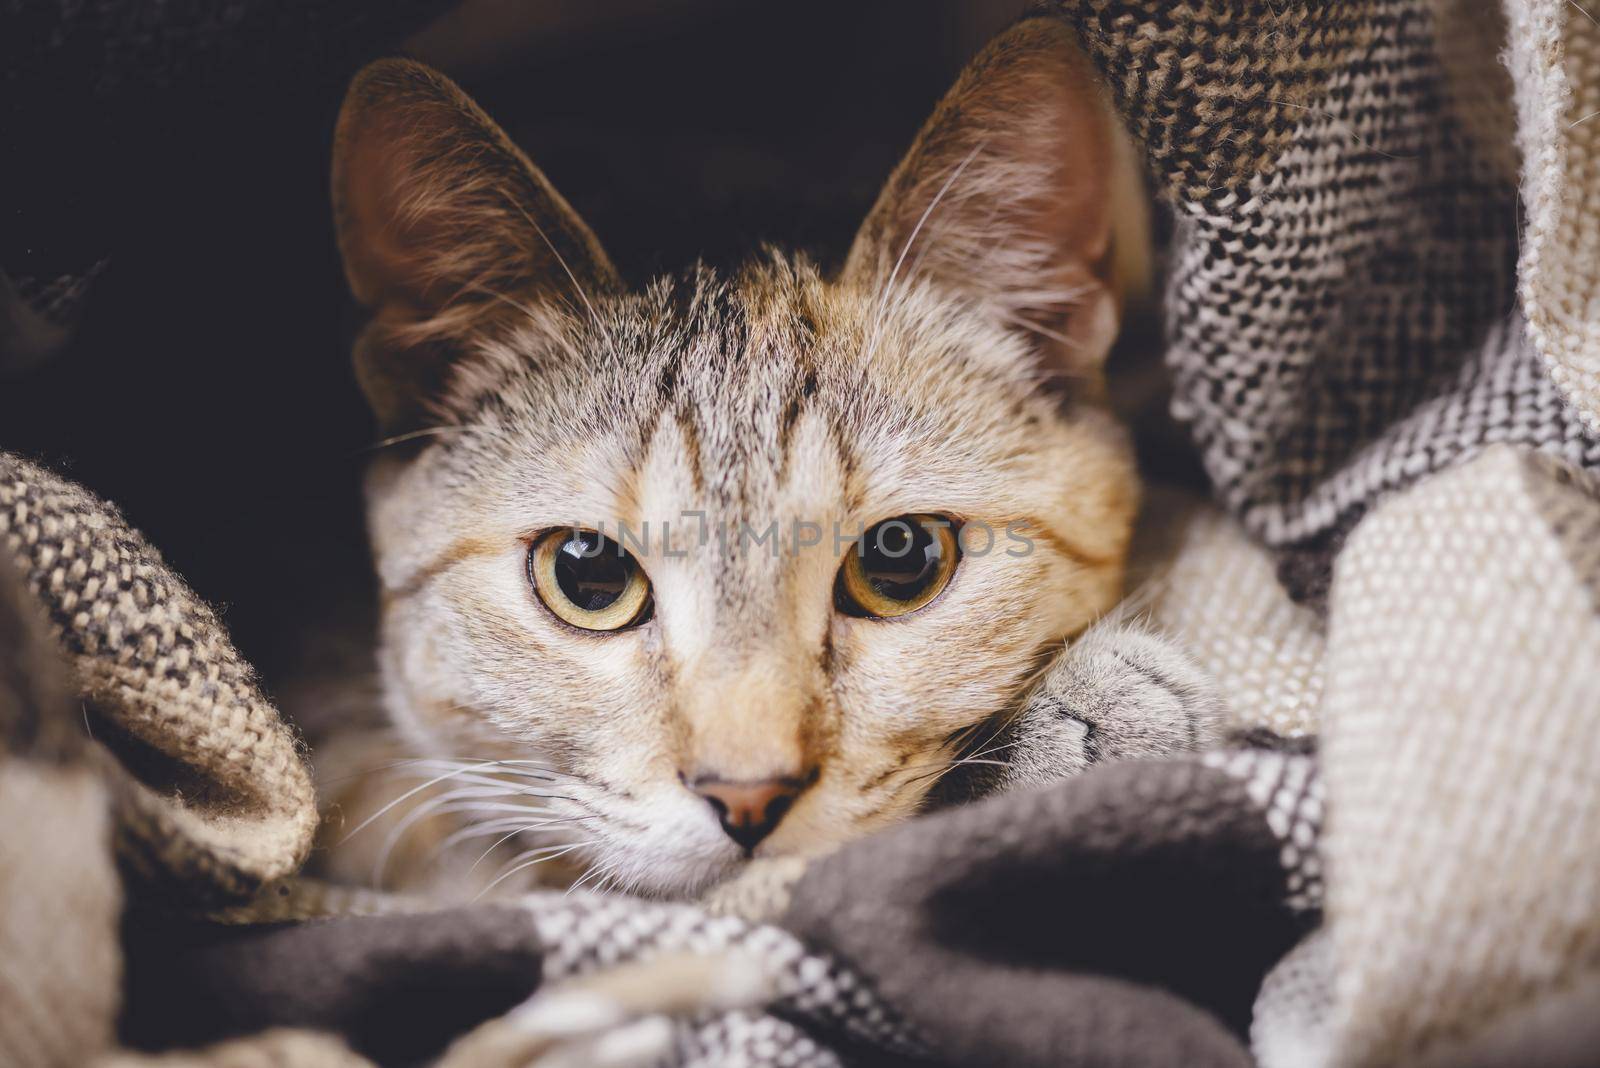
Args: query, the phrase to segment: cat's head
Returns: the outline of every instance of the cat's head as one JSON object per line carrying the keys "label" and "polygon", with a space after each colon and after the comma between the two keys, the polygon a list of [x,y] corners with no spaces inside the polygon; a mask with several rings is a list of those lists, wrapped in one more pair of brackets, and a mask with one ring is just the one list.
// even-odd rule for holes
{"label": "cat's head", "polygon": [[806,261],[766,251],[732,277],[697,269],[629,292],[590,231],[520,151],[448,80],[412,62],[381,61],[357,76],[339,122],[333,184],[340,243],[354,296],[374,314],[356,350],[358,375],[383,424],[414,447],[382,454],[369,475],[370,526],[383,593],[383,671],[393,717],[424,748],[469,758],[548,761],[562,774],[550,800],[583,858],[636,888],[684,894],[732,873],[746,857],[814,852],[914,813],[957,751],[1009,709],[1046,658],[1117,599],[1137,489],[1127,441],[1101,405],[1101,363],[1116,331],[1110,212],[1111,133],[1088,67],[1058,23],[1023,22],[978,57],[932,116],[867,218],[841,272],[830,278]]}

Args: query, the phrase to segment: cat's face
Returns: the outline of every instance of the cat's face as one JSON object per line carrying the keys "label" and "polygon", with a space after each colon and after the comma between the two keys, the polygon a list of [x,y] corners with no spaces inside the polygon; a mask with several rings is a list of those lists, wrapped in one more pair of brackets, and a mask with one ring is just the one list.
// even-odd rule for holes
{"label": "cat's face", "polygon": [[589,233],[539,175],[451,85],[413,64],[381,63],[358,78],[341,121],[335,185],[343,249],[355,294],[376,313],[357,355],[364,385],[384,420],[423,445],[375,463],[369,482],[371,528],[384,595],[382,665],[392,714],[422,747],[443,756],[548,762],[560,774],[546,802],[585,862],[638,889],[686,894],[732,873],[746,857],[812,853],[913,813],[960,748],[1007,711],[1042,661],[1116,600],[1136,490],[1125,438],[1097,404],[1098,365],[1114,325],[1104,204],[1105,131],[1081,62],[1054,24],[1027,23],[991,47],[950,95],[888,187],[837,278],[771,252],[729,279],[699,270],[627,293]]}

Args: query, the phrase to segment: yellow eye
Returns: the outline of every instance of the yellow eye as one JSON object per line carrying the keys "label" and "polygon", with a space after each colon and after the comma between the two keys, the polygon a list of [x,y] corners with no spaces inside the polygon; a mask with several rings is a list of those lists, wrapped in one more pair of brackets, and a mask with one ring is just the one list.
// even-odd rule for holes
{"label": "yellow eye", "polygon": [[648,620],[651,604],[649,581],[635,558],[614,541],[590,530],[556,529],[539,536],[530,547],[527,564],[531,584],[542,603],[561,620],[573,626],[590,631],[616,631]]}
{"label": "yellow eye", "polygon": [[836,602],[841,610],[856,616],[888,618],[904,615],[926,606],[945,588],[954,573],[960,554],[956,522],[947,517],[929,514],[911,514],[883,521],[870,528],[849,552],[841,566],[836,586]]}

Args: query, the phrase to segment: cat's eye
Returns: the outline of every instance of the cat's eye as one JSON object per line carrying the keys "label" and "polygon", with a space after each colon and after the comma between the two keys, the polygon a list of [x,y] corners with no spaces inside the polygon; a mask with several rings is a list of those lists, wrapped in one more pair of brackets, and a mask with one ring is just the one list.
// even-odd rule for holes
{"label": "cat's eye", "polygon": [[541,534],[530,546],[527,565],[531,584],[542,603],[561,620],[575,627],[593,631],[616,631],[645,621],[650,616],[650,582],[635,558],[614,541],[595,531],[563,528]]}
{"label": "cat's eye", "polygon": [[929,514],[910,514],[887,520],[870,527],[847,555],[840,568],[836,586],[836,602],[840,609],[852,615],[892,619],[915,611],[930,603],[949,583],[960,556],[956,524],[948,517]]}

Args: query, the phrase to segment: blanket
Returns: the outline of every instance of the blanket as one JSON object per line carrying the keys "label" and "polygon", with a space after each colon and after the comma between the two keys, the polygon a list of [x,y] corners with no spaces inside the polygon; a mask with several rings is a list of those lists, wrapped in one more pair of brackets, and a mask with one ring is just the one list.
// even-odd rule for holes
{"label": "blanket", "polygon": [[25,460],[0,459],[0,589],[0,1059],[23,1064],[1097,1064],[1168,1065],[1593,1064],[1600,1052],[1591,1006],[1600,988],[1600,716],[1600,501],[1592,273],[1600,206],[1588,193],[1600,129],[1600,25],[1569,0],[1347,0],[1332,4],[1057,0],[1105,75],[1177,222],[1167,303],[1176,410],[1191,426],[1224,510],[1194,509],[1161,531],[1170,561],[1146,592],[1150,619],[1185,641],[1220,683],[1242,733],[1217,753],[1098,767],[1041,790],[1003,794],[918,819],[816,859],[759,865],[703,902],[668,904],[574,891],[455,910],[296,879],[316,818],[303,754],[208,611],[108,504]]}

